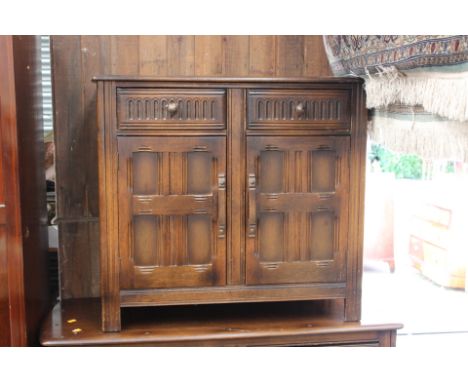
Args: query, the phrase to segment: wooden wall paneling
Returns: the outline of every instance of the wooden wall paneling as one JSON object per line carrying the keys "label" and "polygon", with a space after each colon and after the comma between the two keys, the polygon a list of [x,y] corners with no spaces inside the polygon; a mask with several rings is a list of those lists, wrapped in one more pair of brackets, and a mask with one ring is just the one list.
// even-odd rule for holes
{"label": "wooden wall paneling", "polygon": [[249,57],[249,76],[270,77],[268,76],[275,77],[276,61],[276,36],[250,36]]}
{"label": "wooden wall paneling", "polygon": [[194,67],[195,45],[195,36],[167,36],[168,51],[167,54],[168,66],[168,70],[167,72],[168,76],[189,76],[194,75],[195,71]]}
{"label": "wooden wall paneling", "polygon": [[311,35],[307,36],[304,36],[304,57],[303,76],[331,76],[333,75],[329,66],[328,61],[323,43],[323,35]]}
{"label": "wooden wall paneling", "polygon": [[168,36],[139,36],[139,55],[140,75],[161,76],[167,76],[168,72]]}
{"label": "wooden wall paneling", "polygon": [[10,327],[9,310],[8,287],[7,259],[6,244],[6,228],[5,224],[0,224],[0,324],[0,347],[10,346]]}
{"label": "wooden wall paneling", "polygon": [[222,36],[195,36],[195,76],[221,76],[224,72],[224,45]]}
{"label": "wooden wall paneling", "polygon": [[95,127],[97,110],[96,99],[96,87],[92,80],[93,76],[107,71],[110,65],[110,38],[106,36],[81,36],[81,78],[83,113],[83,139],[87,144],[87,155],[81,158],[84,165],[88,170],[85,176],[85,209],[86,213],[92,222],[96,222],[99,212],[98,199],[97,164],[97,144]]}
{"label": "wooden wall paneling", "polygon": [[224,74],[227,76],[240,77],[249,75],[249,53],[250,40],[249,36],[223,36],[224,52]]}
{"label": "wooden wall paneling", "polygon": [[302,75],[304,63],[304,36],[277,36],[276,45],[276,75],[281,77],[282,76],[299,77]]}
{"label": "wooden wall paneling", "polygon": [[95,106],[90,106],[93,98],[90,77],[88,85],[82,76],[96,62],[98,63],[102,55],[99,47],[100,39],[90,37],[84,40],[84,47],[80,36],[52,36],[52,62],[55,128],[57,196],[57,207],[59,230],[59,261],[61,298],[69,298],[87,296],[97,296],[99,292],[99,281],[92,279],[93,265],[97,267],[96,257],[99,252],[93,253],[89,250],[89,239],[88,221],[97,221],[97,180],[95,122],[85,108],[85,99],[88,99],[88,106],[95,110]]}
{"label": "wooden wall paneling", "polygon": [[77,164],[82,162],[87,154],[87,143],[84,138],[86,130],[84,128],[84,110],[82,100],[81,63],[81,42],[79,36],[53,36],[52,41],[52,53],[53,57],[52,66],[54,103],[55,138],[56,152],[57,208],[60,219],[65,222],[65,218],[79,218],[87,215],[85,191],[88,168],[81,166],[79,170]]}
{"label": "wooden wall paneling", "polygon": [[[84,127],[86,131],[88,144],[88,155],[83,159],[88,169],[86,183],[86,198],[88,206],[88,218],[85,224],[77,223],[78,232],[83,232],[82,237],[88,240],[79,242],[86,254],[88,267],[85,271],[87,276],[81,278],[86,284],[73,283],[80,286],[80,290],[74,293],[87,295],[98,296],[100,291],[99,284],[99,229],[98,218],[99,214],[98,201],[98,180],[97,157],[96,120],[97,116],[96,87],[92,81],[92,77],[100,73],[108,72],[111,65],[111,38],[107,36],[81,36],[82,65],[81,76],[83,93],[84,121]],[[68,250],[76,251],[76,247]],[[70,227],[73,233],[74,228]]]}
{"label": "wooden wall paneling", "polygon": [[110,36],[111,53],[111,74],[124,75],[135,75],[139,73],[139,59],[140,55],[139,50],[139,36]]}

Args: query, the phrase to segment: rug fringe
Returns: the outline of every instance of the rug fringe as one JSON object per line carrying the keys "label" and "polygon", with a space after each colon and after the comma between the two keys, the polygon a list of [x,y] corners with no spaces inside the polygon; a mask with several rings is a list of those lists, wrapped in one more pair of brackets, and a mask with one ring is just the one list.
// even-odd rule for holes
{"label": "rug fringe", "polygon": [[417,76],[407,72],[404,74],[400,72],[394,67],[380,67],[377,74],[372,75],[367,73],[366,80],[367,108],[376,108],[385,107],[395,103],[400,103],[413,106],[420,105],[427,111],[455,121],[468,121],[468,78],[464,77],[455,78],[440,76],[438,78],[436,73],[425,72],[423,77],[420,72]]}
{"label": "rug fringe", "polygon": [[416,154],[425,159],[433,159],[438,160],[442,159],[468,162],[468,123],[464,123],[455,121],[433,122],[426,122],[404,121],[383,117],[376,116],[368,123],[368,129],[369,137],[375,142],[383,145],[387,148],[395,152]]}

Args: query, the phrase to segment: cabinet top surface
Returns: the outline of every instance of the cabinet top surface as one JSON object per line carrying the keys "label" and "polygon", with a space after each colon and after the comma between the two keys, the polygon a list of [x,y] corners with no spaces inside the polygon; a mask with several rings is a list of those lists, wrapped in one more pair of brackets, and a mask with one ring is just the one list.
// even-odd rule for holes
{"label": "cabinet top surface", "polygon": [[92,78],[94,82],[101,81],[132,82],[195,82],[218,83],[267,83],[271,82],[276,83],[361,83],[364,81],[360,78],[354,77],[273,77],[268,78],[242,77],[164,77],[142,76],[103,75],[99,75]]}

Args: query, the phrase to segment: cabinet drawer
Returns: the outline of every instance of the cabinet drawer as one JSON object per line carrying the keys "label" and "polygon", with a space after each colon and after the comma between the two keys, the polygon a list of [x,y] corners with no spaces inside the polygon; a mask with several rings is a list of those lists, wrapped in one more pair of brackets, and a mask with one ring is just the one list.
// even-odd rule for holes
{"label": "cabinet drawer", "polygon": [[130,129],[178,129],[182,128],[209,129],[225,129],[225,90],[159,89],[132,89],[118,89],[117,98],[118,128],[123,130]]}
{"label": "cabinet drawer", "polygon": [[248,128],[255,129],[273,129],[296,128],[348,131],[350,127],[350,93],[346,90],[252,90],[248,92]]}

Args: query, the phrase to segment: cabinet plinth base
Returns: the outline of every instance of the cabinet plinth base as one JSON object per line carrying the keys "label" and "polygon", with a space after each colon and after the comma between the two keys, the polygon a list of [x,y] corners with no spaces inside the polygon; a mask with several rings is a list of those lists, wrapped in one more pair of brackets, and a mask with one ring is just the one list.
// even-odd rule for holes
{"label": "cabinet plinth base", "polygon": [[43,346],[395,346],[396,331],[403,326],[399,324],[370,324],[359,322],[344,322],[342,317],[331,318],[330,309],[326,312],[322,302],[298,302],[247,304],[137,308],[124,309],[122,313],[122,331],[117,333],[105,333],[101,331],[100,312],[100,303],[98,299],[80,299],[78,300],[66,300],[56,305],[43,325],[40,341]]}

